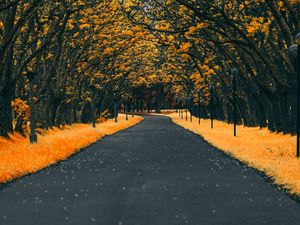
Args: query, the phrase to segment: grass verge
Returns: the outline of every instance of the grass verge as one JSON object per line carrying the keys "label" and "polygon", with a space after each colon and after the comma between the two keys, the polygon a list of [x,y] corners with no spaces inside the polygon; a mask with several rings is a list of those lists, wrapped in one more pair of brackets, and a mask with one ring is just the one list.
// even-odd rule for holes
{"label": "grass verge", "polygon": [[233,137],[233,126],[234,125],[219,121],[214,121],[214,129],[211,129],[210,124],[210,120],[201,120],[200,126],[198,123],[198,119],[194,118],[192,123],[180,118],[176,112],[168,115],[175,123],[195,133],[200,135],[208,142],[222,151],[252,167],[264,172],[267,176],[271,177],[279,187],[283,187],[288,190],[291,194],[300,196],[300,159],[297,159],[295,155],[296,143],[296,137],[280,133],[273,133],[266,129],[261,129],[257,127],[253,128],[241,126],[237,126],[237,137]]}
{"label": "grass verge", "polygon": [[116,123],[112,120],[109,120],[103,123],[97,124],[97,128],[92,128],[90,124],[78,124],[70,126],[66,126],[63,130],[56,128],[48,131],[42,135],[38,135],[38,144],[30,145],[28,139],[16,134],[11,136],[11,141],[0,137],[0,183],[5,183],[14,179],[40,170],[59,161],[67,159],[68,157],[95,142],[106,135],[111,135],[117,132],[132,126],[142,121],[142,117],[137,116],[133,118],[130,117],[127,122],[124,115],[120,115],[118,119],[118,123]]}

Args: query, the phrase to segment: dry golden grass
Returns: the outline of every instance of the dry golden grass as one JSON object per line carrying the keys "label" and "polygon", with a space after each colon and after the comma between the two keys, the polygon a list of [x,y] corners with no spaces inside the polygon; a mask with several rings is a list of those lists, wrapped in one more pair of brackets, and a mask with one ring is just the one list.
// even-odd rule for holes
{"label": "dry golden grass", "polygon": [[57,162],[65,159],[77,152],[82,148],[86,147],[104,136],[113,134],[136,124],[142,120],[142,118],[137,116],[126,121],[124,115],[120,115],[118,123],[115,123],[112,119],[100,124],[97,124],[97,128],[93,128],[88,124],[80,124],[68,126],[63,130],[56,128],[47,132],[43,135],[38,135],[38,144],[30,145],[28,139],[16,134],[11,136],[11,140],[0,138],[0,183],[4,183],[18,177],[35,172]]}
{"label": "dry golden grass", "polygon": [[252,128],[241,126],[237,126],[237,137],[233,137],[233,125],[232,125],[219,121],[214,121],[214,129],[210,129],[210,120],[201,120],[201,125],[198,124],[198,119],[194,118],[192,123],[191,123],[179,118],[177,112],[169,115],[175,123],[197,134],[199,134],[207,141],[214,146],[232,156],[242,161],[250,166],[262,171],[269,176],[273,178],[278,185],[283,186],[293,194],[300,195],[300,160],[295,157],[296,140],[296,136],[286,135],[279,133],[272,133],[266,129]]}

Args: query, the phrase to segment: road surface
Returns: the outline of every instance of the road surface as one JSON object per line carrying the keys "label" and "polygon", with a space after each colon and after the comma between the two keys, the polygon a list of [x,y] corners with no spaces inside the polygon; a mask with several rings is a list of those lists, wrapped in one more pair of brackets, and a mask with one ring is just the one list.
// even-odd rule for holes
{"label": "road surface", "polygon": [[0,225],[160,225],[258,225],[262,224],[279,225],[300,224],[300,204],[295,201],[268,182],[254,170],[225,155],[210,146],[198,136],[172,123],[169,118],[156,116],[145,116],[145,120],[140,124],[111,136],[104,138],[80,153],[67,160],[38,173],[0,187]]}

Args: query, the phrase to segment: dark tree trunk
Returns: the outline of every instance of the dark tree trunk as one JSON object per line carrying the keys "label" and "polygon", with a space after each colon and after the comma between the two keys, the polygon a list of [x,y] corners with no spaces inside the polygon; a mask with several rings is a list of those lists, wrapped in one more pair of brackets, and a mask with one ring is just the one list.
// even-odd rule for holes
{"label": "dark tree trunk", "polygon": [[7,137],[9,137],[8,134],[13,132],[12,117],[11,98],[7,97],[0,97],[0,136]]}
{"label": "dark tree trunk", "polygon": [[155,111],[156,113],[160,113],[161,111],[162,103],[163,99],[164,95],[163,97],[164,88],[163,85],[159,84],[157,86],[156,104]]}
{"label": "dark tree trunk", "polygon": [[24,122],[21,118],[18,118],[16,122],[15,131],[19,133],[20,134],[25,137],[25,133],[23,128]]}

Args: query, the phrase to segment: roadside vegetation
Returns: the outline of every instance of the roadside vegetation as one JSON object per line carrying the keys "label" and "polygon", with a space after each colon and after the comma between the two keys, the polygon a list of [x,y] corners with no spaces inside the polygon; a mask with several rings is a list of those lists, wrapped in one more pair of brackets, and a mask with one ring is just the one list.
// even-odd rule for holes
{"label": "roadside vegetation", "polygon": [[178,115],[178,113],[173,113],[167,115],[178,125],[199,135],[212,145],[229,155],[245,163],[251,167],[255,168],[263,172],[268,176],[272,178],[276,184],[285,188],[292,194],[300,195],[300,159],[295,157],[296,137],[288,134],[270,132],[268,129],[256,127],[246,127],[241,125],[237,127],[237,137],[233,137],[233,125],[220,121],[214,121],[214,128],[211,130],[211,123],[210,119],[202,120],[199,126],[198,119],[194,118],[192,122],[186,120],[185,118],[181,119]]}
{"label": "roadside vegetation", "polygon": [[107,135],[111,135],[119,131],[127,128],[136,124],[142,120],[142,118],[137,116],[126,121],[125,115],[119,115],[118,122],[116,124],[113,119],[104,122],[99,124],[94,128],[89,124],[66,125],[63,129],[55,127],[47,131],[43,131],[43,133],[38,136],[39,142],[33,145],[29,143],[28,139],[18,134],[10,135],[10,139],[0,138],[0,183],[4,183],[16,178],[35,172],[55,163],[59,161],[67,159],[70,156]]}

